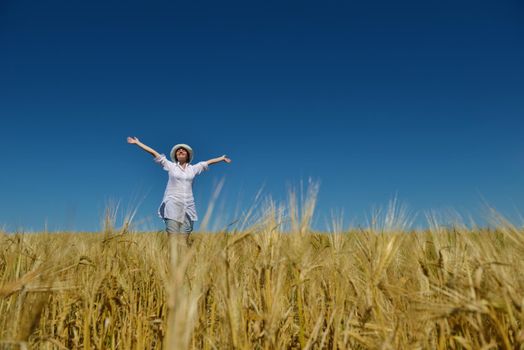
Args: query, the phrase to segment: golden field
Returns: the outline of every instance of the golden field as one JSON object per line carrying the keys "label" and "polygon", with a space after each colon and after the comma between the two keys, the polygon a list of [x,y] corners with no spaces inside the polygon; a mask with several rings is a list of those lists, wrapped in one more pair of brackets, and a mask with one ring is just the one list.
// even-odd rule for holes
{"label": "golden field", "polygon": [[196,233],[191,247],[176,238],[170,239],[161,233],[137,233],[109,228],[99,233],[66,233],[0,234],[0,349],[383,349],[524,349],[524,232],[501,220],[496,229],[473,229],[459,226],[443,227],[435,224],[425,231],[404,231],[385,226],[351,230],[347,232],[310,233],[307,211],[303,219],[292,221],[289,231],[281,232],[277,210],[270,210],[255,224],[239,232]]}

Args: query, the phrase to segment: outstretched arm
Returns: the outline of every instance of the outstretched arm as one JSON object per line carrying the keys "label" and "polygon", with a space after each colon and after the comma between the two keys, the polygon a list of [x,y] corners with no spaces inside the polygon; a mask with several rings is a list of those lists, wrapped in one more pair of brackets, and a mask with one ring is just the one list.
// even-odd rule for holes
{"label": "outstretched arm", "polygon": [[206,161],[207,164],[210,165],[221,162],[223,161],[227,163],[231,163],[231,159],[229,158],[225,155],[222,156],[217,158],[214,158]]}
{"label": "outstretched arm", "polygon": [[149,153],[154,157],[156,158],[159,157],[160,154],[156,151],[148,146],[139,141],[138,138],[134,137],[129,137],[128,136],[127,141],[129,144],[135,144],[144,150]]}

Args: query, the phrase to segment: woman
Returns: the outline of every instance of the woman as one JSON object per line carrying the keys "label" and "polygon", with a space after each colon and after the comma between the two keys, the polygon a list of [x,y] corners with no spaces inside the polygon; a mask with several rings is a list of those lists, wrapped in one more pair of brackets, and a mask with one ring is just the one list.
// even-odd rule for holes
{"label": "woman", "polygon": [[193,151],[191,147],[185,144],[178,144],[173,147],[170,153],[171,161],[167,160],[165,154],[160,154],[153,149],[139,141],[137,137],[128,137],[127,142],[131,144],[135,144],[153,156],[156,163],[159,163],[168,173],[169,178],[162,202],[158,212],[160,217],[164,220],[168,234],[177,234],[182,233],[186,235],[187,242],[190,243],[189,236],[193,229],[193,223],[198,219],[193,196],[192,187],[195,176],[200,174],[205,170],[207,170],[209,165],[221,162],[231,163],[231,160],[224,155],[220,157],[200,162],[194,165],[189,164],[193,158]]}

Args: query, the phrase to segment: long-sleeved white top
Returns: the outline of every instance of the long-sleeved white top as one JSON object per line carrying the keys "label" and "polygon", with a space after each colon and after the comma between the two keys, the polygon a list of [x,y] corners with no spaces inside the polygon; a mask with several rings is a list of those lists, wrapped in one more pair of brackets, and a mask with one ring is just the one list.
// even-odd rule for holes
{"label": "long-sleeved white top", "polygon": [[194,177],[200,174],[209,168],[207,162],[200,162],[194,165],[187,164],[185,169],[177,163],[169,161],[164,154],[162,154],[154,159],[158,163],[168,172],[168,181],[162,202],[159,208],[158,213],[161,218],[174,220],[183,223],[186,213],[192,221],[198,220],[192,189]]}

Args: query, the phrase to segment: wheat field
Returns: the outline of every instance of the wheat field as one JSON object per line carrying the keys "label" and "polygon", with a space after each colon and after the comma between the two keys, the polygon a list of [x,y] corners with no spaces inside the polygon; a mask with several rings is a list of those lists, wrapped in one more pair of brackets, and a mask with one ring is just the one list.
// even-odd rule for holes
{"label": "wheat field", "polygon": [[183,240],[160,233],[138,233],[123,229],[107,228],[99,233],[66,233],[0,234],[0,349],[371,349],[524,349],[524,240],[523,231],[500,219],[496,229],[432,226],[428,230],[412,231],[376,226],[344,232],[316,233],[310,231],[306,205],[303,219],[294,220],[289,230],[282,231],[276,210],[270,211],[254,224],[240,231],[212,233],[195,233],[192,246],[185,245]]}

